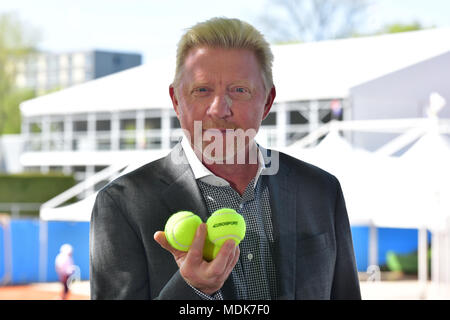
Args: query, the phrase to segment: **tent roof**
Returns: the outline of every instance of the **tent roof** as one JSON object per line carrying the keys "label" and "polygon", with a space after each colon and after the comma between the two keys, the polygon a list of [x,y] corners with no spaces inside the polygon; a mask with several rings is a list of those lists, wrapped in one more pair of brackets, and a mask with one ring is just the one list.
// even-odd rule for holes
{"label": "tent roof", "polygon": [[[450,28],[442,28],[411,32],[299,44],[279,45],[272,46],[274,55],[273,76],[277,91],[276,102],[337,98],[344,98],[348,96],[350,88],[376,78],[450,51]],[[153,62],[39,97],[22,103],[20,108],[24,116],[53,114],[82,113],[91,111],[106,112],[113,110],[171,108],[168,87],[172,80],[175,63],[173,58]]]}
{"label": "tent roof", "polygon": [[450,28],[443,28],[368,37],[352,38],[311,43],[279,46],[273,46],[274,58],[274,80],[277,87],[278,101],[311,100],[315,99],[347,97],[350,88],[385,75],[450,51],[450,42],[446,40],[450,38]]}
{"label": "tent roof", "polygon": [[435,166],[437,164],[442,165],[442,167],[447,166],[450,162],[450,145],[445,136],[438,133],[438,132],[433,131],[427,133],[417,140],[402,156],[402,158],[422,164],[424,163],[431,166]]}

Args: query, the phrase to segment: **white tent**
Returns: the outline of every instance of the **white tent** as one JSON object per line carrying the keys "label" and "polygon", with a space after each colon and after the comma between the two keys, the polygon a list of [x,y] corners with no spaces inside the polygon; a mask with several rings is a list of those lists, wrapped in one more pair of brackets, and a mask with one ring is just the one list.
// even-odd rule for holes
{"label": "white tent", "polygon": [[[397,163],[396,159],[389,157],[375,155],[361,149],[354,149],[349,142],[339,135],[337,131],[333,130],[315,147],[311,148],[298,148],[295,143],[283,150],[287,153],[297,158],[317,166],[329,172],[337,177],[340,182],[346,201],[350,222],[355,225],[371,225],[380,212],[375,208],[375,203],[378,198],[376,185],[380,184],[372,180],[374,175],[380,182],[384,177],[383,173],[391,170]],[[385,203],[379,205],[385,206]]]}
{"label": "white tent", "polygon": [[435,130],[426,134],[417,141],[410,149],[405,152],[401,158],[402,166],[410,174],[404,187],[407,192],[405,201],[410,210],[423,217],[423,226],[433,229],[438,229],[442,227],[448,216],[450,216],[450,148],[445,140]]}
{"label": "white tent", "polygon": [[377,237],[375,227],[406,228],[418,229],[419,273],[419,281],[425,294],[427,279],[427,230],[432,231],[433,238],[432,273],[433,280],[438,284],[450,282],[449,248],[450,212],[450,148],[448,143],[438,132],[438,126],[430,126],[429,131],[420,138],[400,157],[386,156],[354,150],[348,143],[335,132],[331,131],[315,148],[305,149],[295,148],[295,144],[288,148],[287,153],[318,166],[336,175],[341,182],[346,201],[349,218],[352,224],[364,224],[371,227],[369,246],[369,265],[377,264]]}
{"label": "white tent", "polygon": [[406,228],[432,227],[441,225],[446,212],[450,213],[448,204],[450,197],[449,191],[450,177],[450,171],[448,165],[450,161],[450,150],[442,137],[430,133],[424,136],[404,154],[402,158],[379,155],[352,148],[350,144],[335,131],[331,131],[315,148],[297,148],[296,143],[284,149],[288,154],[315,165],[333,174],[340,180],[346,200],[350,221],[355,224],[373,224],[379,227]]}

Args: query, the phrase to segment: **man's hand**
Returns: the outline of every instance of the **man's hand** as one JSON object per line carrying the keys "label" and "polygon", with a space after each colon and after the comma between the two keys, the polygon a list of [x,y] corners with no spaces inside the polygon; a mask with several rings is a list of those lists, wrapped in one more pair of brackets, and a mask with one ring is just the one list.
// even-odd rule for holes
{"label": "man's hand", "polygon": [[207,231],[206,224],[202,223],[198,228],[192,244],[188,252],[184,252],[173,248],[167,241],[164,232],[159,231],[154,234],[154,238],[163,248],[172,253],[180,269],[180,273],[187,283],[206,294],[211,295],[218,291],[222,287],[238,260],[240,253],[239,246],[235,246],[233,239],[225,242],[215,259],[210,262],[203,259],[203,249]]}

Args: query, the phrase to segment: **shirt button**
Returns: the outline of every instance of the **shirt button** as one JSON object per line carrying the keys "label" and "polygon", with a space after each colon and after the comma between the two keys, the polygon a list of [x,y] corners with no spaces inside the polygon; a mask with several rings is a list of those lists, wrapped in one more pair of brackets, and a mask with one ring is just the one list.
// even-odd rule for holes
{"label": "shirt button", "polygon": [[247,256],[248,260],[250,260],[250,262],[253,258],[253,254],[251,253],[250,252]]}

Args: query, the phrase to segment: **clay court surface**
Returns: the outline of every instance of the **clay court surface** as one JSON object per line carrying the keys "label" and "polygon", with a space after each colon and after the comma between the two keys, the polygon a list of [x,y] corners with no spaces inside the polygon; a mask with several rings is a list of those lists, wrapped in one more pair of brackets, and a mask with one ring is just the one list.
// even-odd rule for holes
{"label": "clay court surface", "polygon": [[[61,300],[62,285],[57,282],[52,283],[39,283],[27,285],[17,285],[0,287],[0,300]],[[89,282],[83,280],[82,282],[74,283],[66,300],[89,300]]]}
{"label": "clay court surface", "polygon": [[[450,287],[445,286],[437,287],[428,281],[427,287],[423,288],[418,282],[409,280],[410,281],[390,281],[372,282],[360,281],[362,298],[366,300],[406,300],[435,299],[439,300],[443,299],[447,300],[450,299]],[[40,283],[27,285],[13,286],[8,286],[0,287],[0,300],[60,300],[61,288],[61,284],[56,283]],[[89,285],[89,281],[81,281],[73,284],[68,300],[89,300],[90,296]],[[425,292],[425,296],[422,294]]]}

